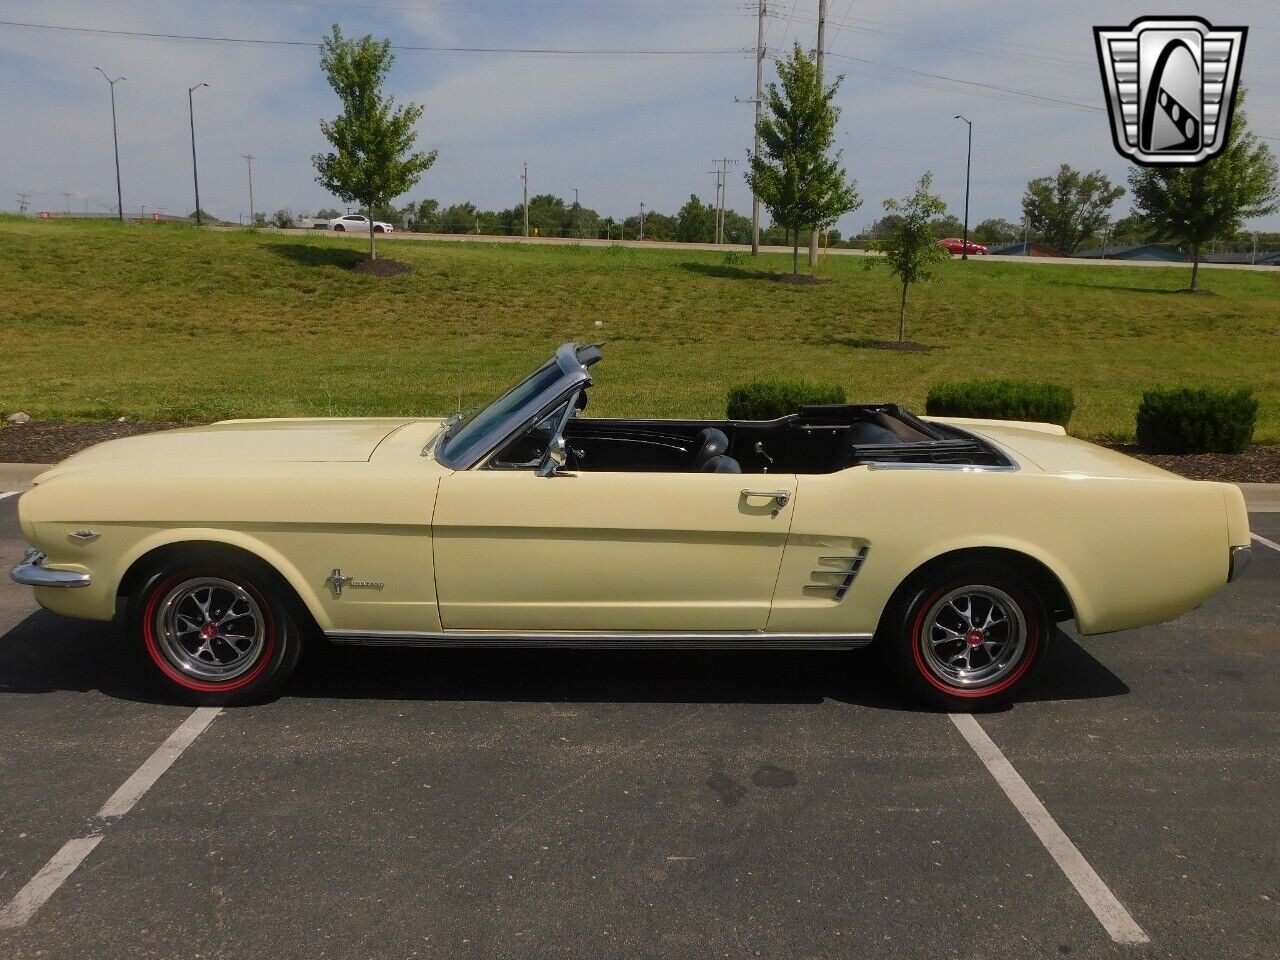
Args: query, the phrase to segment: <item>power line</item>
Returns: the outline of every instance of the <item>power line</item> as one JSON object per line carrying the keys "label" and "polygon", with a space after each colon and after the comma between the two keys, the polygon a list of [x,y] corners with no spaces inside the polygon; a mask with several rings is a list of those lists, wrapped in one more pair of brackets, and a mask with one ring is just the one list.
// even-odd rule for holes
{"label": "power line", "polygon": [[1105,107],[1091,104],[979,81],[975,81],[922,71],[876,60],[831,52],[827,55],[845,61],[865,64],[908,73],[917,76],[1004,93],[1095,112],[1105,112]]}
{"label": "power line", "polygon": [[[581,48],[455,47],[396,44],[391,49],[405,52],[533,55],[575,57],[714,57],[729,56],[742,57],[754,55],[754,49],[741,48],[663,49],[589,49]],[[830,52],[828,56],[847,62],[865,64],[872,67],[903,72],[936,81],[973,88],[967,92],[992,99],[1009,101],[1011,96],[1025,99],[1011,101],[1025,103],[1029,100],[1070,109],[1104,113],[1105,107],[1018,89],[916,70],[877,60]],[[45,24],[0,19],[0,26],[89,35],[115,36],[157,40],[210,42],[276,47],[318,48],[318,42],[311,41],[158,33]],[[894,82],[940,89],[936,84],[913,82],[906,79],[879,77]],[[1280,137],[1258,133],[1259,138],[1275,141]]]}
{"label": "power line", "polygon": [[[408,52],[451,53],[484,53],[565,56],[676,56],[704,57],[709,56],[744,56],[748,52],[746,48],[638,49],[541,48],[523,47],[442,46],[393,44],[391,49]],[[209,42],[270,46],[319,48],[317,41],[283,40],[206,35],[192,35],[67,26],[6,20],[0,20],[0,26],[4,26],[92,35],[118,36],[145,39]]]}

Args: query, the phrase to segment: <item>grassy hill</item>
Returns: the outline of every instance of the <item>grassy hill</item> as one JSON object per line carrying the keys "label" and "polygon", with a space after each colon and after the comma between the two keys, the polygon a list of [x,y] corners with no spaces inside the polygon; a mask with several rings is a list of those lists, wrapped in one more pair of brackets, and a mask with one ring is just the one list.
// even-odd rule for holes
{"label": "grassy hill", "polygon": [[[1089,436],[1131,436],[1134,410],[1144,387],[1181,384],[1252,387],[1262,401],[1257,441],[1280,442],[1280,273],[1216,270],[1202,273],[1207,296],[1176,293],[1188,280],[1187,268],[1072,267],[975,261],[944,264],[938,279],[913,291],[908,336],[940,348],[926,353],[883,352],[867,344],[896,337],[897,294],[884,268],[868,270],[861,258],[830,258],[819,271],[833,282],[816,288],[773,283],[750,261],[728,264],[722,254],[663,250],[410,242],[384,242],[382,252],[414,266],[411,274],[382,280],[345,269],[360,256],[360,239],[97,222],[38,222],[0,217],[0,411],[25,410],[35,417],[185,419],[267,415],[439,414],[482,402],[569,339],[608,341],[591,410],[596,415],[723,415],[726,389],[749,378],[776,375],[843,383],[851,399],[900,402],[919,410],[931,382],[975,376],[1018,376],[1065,384],[1077,391],[1072,433]],[[765,269],[786,269],[785,257],[762,257]]]}

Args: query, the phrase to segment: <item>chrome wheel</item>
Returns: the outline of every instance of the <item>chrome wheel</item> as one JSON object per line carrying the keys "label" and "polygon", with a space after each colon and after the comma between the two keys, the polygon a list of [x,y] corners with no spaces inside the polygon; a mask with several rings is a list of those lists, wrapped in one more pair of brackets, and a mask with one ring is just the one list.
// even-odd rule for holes
{"label": "chrome wheel", "polygon": [[988,585],[969,585],[952,590],[936,601],[926,613],[918,640],[925,663],[938,678],[953,687],[976,688],[994,684],[1010,673],[1021,660],[1027,643],[1027,625],[1019,605],[1005,592]]}
{"label": "chrome wheel", "polygon": [[166,660],[182,673],[201,680],[215,682],[232,680],[248,671],[260,657],[266,642],[266,622],[261,608],[252,595],[236,583],[216,577],[201,577],[180,583],[167,592],[156,609],[154,617],[154,629],[159,648]]}

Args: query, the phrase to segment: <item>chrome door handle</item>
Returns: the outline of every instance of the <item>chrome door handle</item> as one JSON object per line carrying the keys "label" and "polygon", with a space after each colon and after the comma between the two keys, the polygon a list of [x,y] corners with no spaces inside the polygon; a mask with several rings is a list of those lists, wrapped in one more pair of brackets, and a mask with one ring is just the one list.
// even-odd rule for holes
{"label": "chrome door handle", "polygon": [[773,499],[776,505],[779,509],[785,506],[789,501],[791,497],[791,491],[787,490],[779,490],[765,491],[746,489],[741,489],[741,495],[748,498],[755,497],[761,497]]}

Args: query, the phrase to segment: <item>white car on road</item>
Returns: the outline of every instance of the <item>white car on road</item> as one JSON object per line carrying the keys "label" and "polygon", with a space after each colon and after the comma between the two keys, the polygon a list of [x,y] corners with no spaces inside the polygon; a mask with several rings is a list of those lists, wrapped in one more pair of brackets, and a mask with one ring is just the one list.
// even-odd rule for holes
{"label": "white car on road", "polygon": [[[330,219],[327,223],[328,229],[340,232],[348,231],[355,232],[369,232],[369,218],[355,213]],[[379,221],[373,221],[373,232],[391,233],[393,229],[391,224]]]}

